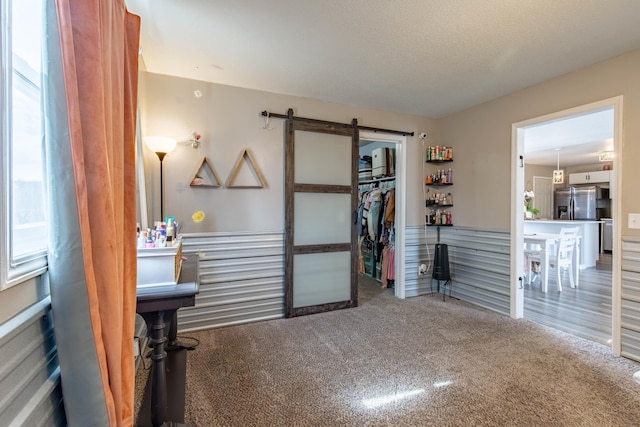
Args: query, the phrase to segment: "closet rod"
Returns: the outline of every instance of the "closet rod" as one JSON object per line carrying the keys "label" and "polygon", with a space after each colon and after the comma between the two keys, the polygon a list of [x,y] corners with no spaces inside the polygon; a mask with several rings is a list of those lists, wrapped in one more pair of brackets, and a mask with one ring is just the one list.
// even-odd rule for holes
{"label": "closet rod", "polygon": [[[400,131],[373,127],[363,126],[358,125],[358,129],[360,130],[378,132],[392,134],[396,134],[404,136],[414,136],[414,132]],[[261,112],[261,116],[271,118],[289,119],[290,117],[284,114],[271,113],[265,110]],[[291,116],[293,118],[313,122],[321,122],[326,123],[326,121]]]}

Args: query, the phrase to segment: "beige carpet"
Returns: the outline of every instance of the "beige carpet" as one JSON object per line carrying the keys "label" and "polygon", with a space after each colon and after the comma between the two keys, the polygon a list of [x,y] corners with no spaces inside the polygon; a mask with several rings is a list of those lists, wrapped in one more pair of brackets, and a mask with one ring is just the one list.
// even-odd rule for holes
{"label": "beige carpet", "polygon": [[265,322],[187,334],[202,341],[196,350],[188,352],[186,422],[204,426],[631,426],[640,425],[640,387],[631,376],[640,366],[628,359],[611,357],[609,348],[522,320],[517,321],[452,299],[426,296],[402,300],[393,297],[391,291],[371,292],[365,288],[360,307],[311,316]]}

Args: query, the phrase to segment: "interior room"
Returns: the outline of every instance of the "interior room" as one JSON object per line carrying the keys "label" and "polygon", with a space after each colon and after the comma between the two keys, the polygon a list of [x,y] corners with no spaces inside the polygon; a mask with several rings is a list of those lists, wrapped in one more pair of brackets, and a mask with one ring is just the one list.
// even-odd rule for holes
{"label": "interior room", "polygon": [[[9,426],[487,425],[635,425],[640,417],[640,205],[635,189],[640,155],[640,34],[637,29],[639,2],[505,2],[501,4],[431,1],[394,4],[381,0],[342,2],[113,0],[0,0],[1,110],[3,208],[0,261],[0,424]],[[579,192],[593,194],[588,209],[578,202]],[[572,125],[573,133],[560,135],[559,127],[572,119]]]}
{"label": "interior room", "polygon": [[378,286],[384,289],[394,290],[395,274],[395,223],[396,201],[395,193],[396,177],[396,144],[385,142],[360,140],[359,149],[358,180],[358,193],[359,203],[358,218],[359,282],[364,286],[371,287]]}
{"label": "interior room", "polygon": [[[610,343],[612,322],[611,302],[612,294],[612,208],[614,204],[616,185],[611,179],[614,153],[614,108],[605,108],[538,124],[525,129],[525,193],[524,240],[533,246],[537,245],[535,239],[545,233],[558,233],[562,227],[578,227],[580,251],[577,258],[578,269],[574,285],[570,282],[569,265],[560,271],[560,287],[558,287],[558,272],[548,268],[547,291],[542,292],[543,282],[539,254],[541,247],[525,248],[525,308],[523,317],[603,344]],[[568,196],[588,192],[586,200],[574,200]],[[562,171],[562,182],[554,178],[555,171]],[[555,247],[550,247],[553,258]]]}

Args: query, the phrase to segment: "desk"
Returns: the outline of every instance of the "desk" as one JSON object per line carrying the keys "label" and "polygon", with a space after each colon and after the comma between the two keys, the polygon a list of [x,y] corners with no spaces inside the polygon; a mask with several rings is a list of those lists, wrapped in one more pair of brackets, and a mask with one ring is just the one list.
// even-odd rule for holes
{"label": "desk", "polygon": [[[199,284],[197,280],[197,255],[193,255],[194,259],[183,263],[182,271],[178,285],[145,286],[137,289],[137,302],[136,311],[144,318],[153,348],[152,358],[151,385],[151,422],[153,426],[161,426],[165,423],[167,411],[167,385],[165,360],[167,356],[164,345],[167,338],[167,331],[166,324],[177,321],[175,315],[179,308],[195,305],[195,296],[199,291]],[[181,282],[186,278],[195,280],[188,282]],[[184,416],[184,402],[181,409],[183,419]]]}
{"label": "desk", "polygon": [[[560,237],[560,234],[544,233],[538,233],[534,234],[524,234],[524,244],[532,244],[539,245],[541,249],[540,251],[541,263],[540,268],[541,276],[542,292],[547,292],[548,285],[549,265],[549,255],[552,248],[558,241]],[[577,248],[573,252],[573,257],[572,266],[574,269],[574,278],[577,280],[579,272],[580,238],[577,238]]]}

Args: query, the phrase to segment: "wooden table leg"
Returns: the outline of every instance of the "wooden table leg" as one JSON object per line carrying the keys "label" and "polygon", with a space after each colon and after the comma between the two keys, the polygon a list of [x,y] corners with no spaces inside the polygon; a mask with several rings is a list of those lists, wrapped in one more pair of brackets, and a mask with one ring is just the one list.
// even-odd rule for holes
{"label": "wooden table leg", "polygon": [[153,346],[153,352],[151,356],[152,362],[151,406],[151,419],[153,427],[162,426],[165,420],[167,407],[167,394],[165,364],[166,353],[164,349],[164,344],[166,340],[164,333],[165,328],[164,317],[164,311],[158,311],[153,313],[153,321],[150,341]]}

